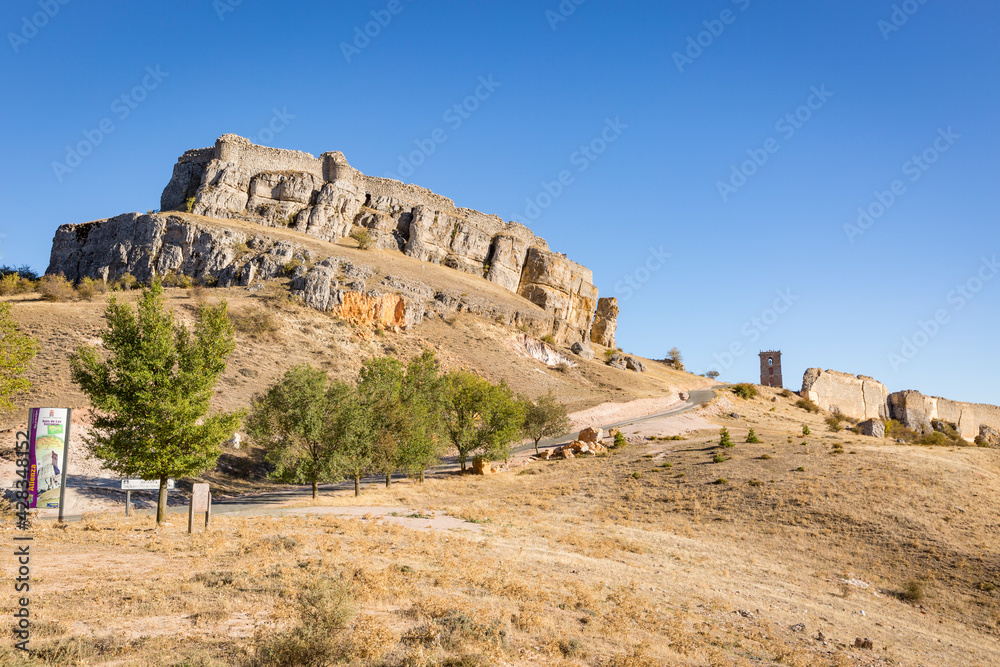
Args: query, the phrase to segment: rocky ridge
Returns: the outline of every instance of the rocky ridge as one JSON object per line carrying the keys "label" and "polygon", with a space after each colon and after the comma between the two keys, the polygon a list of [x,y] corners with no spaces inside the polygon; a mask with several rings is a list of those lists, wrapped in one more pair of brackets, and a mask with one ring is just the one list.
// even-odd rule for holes
{"label": "rocky ridge", "polygon": [[[363,228],[377,248],[401,252],[411,257],[479,276],[531,301],[551,314],[551,334],[558,343],[589,342],[599,297],[590,270],[550,250],[546,242],[522,225],[456,205],[453,201],[428,190],[389,179],[368,176],[351,167],[341,152],[327,152],[316,158],[307,153],[258,146],[237,135],[220,136],[214,147],[186,151],[176,162],[171,179],[161,195],[161,211],[183,210],[217,219],[237,219],[271,227],[285,227],[331,243]],[[599,320],[601,340],[613,340],[617,303],[613,309],[605,307]]]}

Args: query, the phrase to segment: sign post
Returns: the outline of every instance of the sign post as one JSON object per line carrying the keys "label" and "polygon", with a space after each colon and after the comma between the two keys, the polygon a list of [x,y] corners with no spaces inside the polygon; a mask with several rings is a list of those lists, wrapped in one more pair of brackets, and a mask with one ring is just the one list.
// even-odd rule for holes
{"label": "sign post", "polygon": [[29,413],[28,444],[28,453],[27,508],[58,508],[58,522],[63,522],[67,476],[67,464],[72,410],[67,408],[30,408]]}
{"label": "sign post", "polygon": [[207,530],[209,526],[211,511],[211,497],[209,483],[196,483],[192,485],[192,494],[189,509],[188,533],[193,533],[194,515],[197,512],[205,512],[205,529]]}
{"label": "sign post", "polygon": [[[131,490],[159,490],[159,480],[146,480],[134,478],[125,478],[121,480],[121,489],[126,491],[125,508],[126,516],[130,516],[131,504]],[[172,491],[175,487],[174,479],[168,479],[167,484],[167,489]]]}

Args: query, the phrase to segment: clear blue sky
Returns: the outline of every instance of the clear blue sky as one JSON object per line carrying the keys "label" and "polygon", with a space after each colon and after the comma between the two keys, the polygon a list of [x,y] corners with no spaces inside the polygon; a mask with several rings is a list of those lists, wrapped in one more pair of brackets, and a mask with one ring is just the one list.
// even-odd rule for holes
{"label": "clear blue sky", "polygon": [[[999,403],[1000,275],[982,260],[998,256],[1000,5],[982,0],[897,2],[861,1],[562,2],[556,0],[488,2],[423,0],[282,3],[259,0],[189,0],[155,3],[10,0],[0,9],[3,143],[0,262],[45,268],[56,226],[156,207],[177,156],[231,131],[276,146],[312,152],[342,150],[354,166],[375,176],[399,173],[400,159],[434,136],[408,180],[430,188],[465,206],[527,222],[555,248],[593,269],[599,292],[622,302],[618,338],[625,350],[656,358],[676,344],[695,373],[719,364],[727,381],[756,380],[759,349],[783,349],[786,386],[798,390],[804,368],[816,366],[875,376],[894,390],[910,388],[955,399]],[[67,147],[98,138],[102,125],[113,130],[67,171]],[[565,171],[567,185],[551,200],[544,189]],[[856,228],[859,206],[880,214]],[[790,292],[789,305],[770,312],[779,292]],[[478,92],[463,112],[448,111]],[[376,37],[354,40],[367,27]],[[733,177],[733,165],[753,175]]]}

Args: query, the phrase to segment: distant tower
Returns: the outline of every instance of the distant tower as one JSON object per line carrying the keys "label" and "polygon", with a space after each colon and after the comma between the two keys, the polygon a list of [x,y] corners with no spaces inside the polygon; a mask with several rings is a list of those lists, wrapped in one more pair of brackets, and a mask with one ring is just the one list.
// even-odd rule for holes
{"label": "distant tower", "polygon": [[760,354],[760,365],[761,385],[773,387],[782,387],[781,360],[781,351],[762,351]]}

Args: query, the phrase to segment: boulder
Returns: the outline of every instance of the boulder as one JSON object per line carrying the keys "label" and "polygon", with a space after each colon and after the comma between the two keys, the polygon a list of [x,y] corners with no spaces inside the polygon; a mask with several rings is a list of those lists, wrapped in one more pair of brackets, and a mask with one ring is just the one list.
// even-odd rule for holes
{"label": "boulder", "polygon": [[861,434],[867,436],[878,438],[884,438],[886,433],[885,424],[881,419],[869,419],[858,424],[859,429]]}
{"label": "boulder", "polygon": [[595,354],[590,345],[579,342],[575,342],[571,347],[571,351],[578,356],[585,359],[590,360],[594,358]]}
{"label": "boulder", "polygon": [[595,427],[587,427],[579,432],[578,439],[579,442],[592,443],[599,443],[604,436],[603,430]]}
{"label": "boulder", "polygon": [[885,385],[869,377],[860,375],[856,376],[841,372],[811,368],[804,372],[801,396],[811,400],[824,410],[832,411],[835,406],[845,416],[861,420],[889,418],[889,392]]}
{"label": "boulder", "polygon": [[541,460],[549,460],[552,456],[555,450],[550,449],[542,449],[534,456]]}
{"label": "boulder", "polygon": [[646,367],[644,363],[640,360],[634,357],[630,356],[625,356],[626,369],[631,370],[639,373],[643,373],[646,371]]}
{"label": "boulder", "polygon": [[473,460],[473,473],[477,475],[482,475],[487,476],[496,474],[501,471],[501,467],[498,463],[485,460],[481,457],[475,457]]}
{"label": "boulder", "polygon": [[615,335],[619,310],[617,299],[613,297],[599,298],[591,331],[590,341],[609,348],[616,348]]}
{"label": "boulder", "polygon": [[979,434],[975,441],[977,445],[993,448],[1000,448],[1000,431],[984,424],[980,426]]}
{"label": "boulder", "polygon": [[607,362],[607,365],[620,370],[627,370],[627,363],[624,355],[617,353],[613,353]]}

